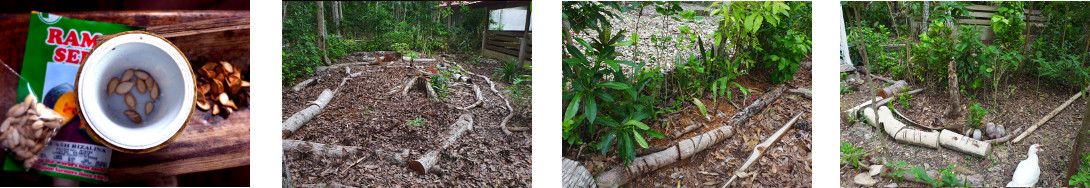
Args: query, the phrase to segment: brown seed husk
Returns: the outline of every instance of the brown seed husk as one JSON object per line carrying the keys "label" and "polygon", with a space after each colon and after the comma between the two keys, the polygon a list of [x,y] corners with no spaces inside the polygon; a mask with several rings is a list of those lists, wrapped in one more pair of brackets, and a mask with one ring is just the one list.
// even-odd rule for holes
{"label": "brown seed husk", "polygon": [[142,120],[139,114],[135,111],[131,110],[128,110],[123,113],[133,122],[136,123],[141,123],[142,121]]}
{"label": "brown seed husk", "polygon": [[135,72],[135,76],[139,79],[148,79],[146,78],[150,77],[148,73],[144,71],[140,70],[136,70]]}
{"label": "brown seed husk", "polygon": [[23,102],[12,106],[8,111],[6,115],[9,117],[14,117],[24,115],[27,109]]}
{"label": "brown seed husk", "polygon": [[109,82],[107,89],[107,93],[109,97],[117,91],[115,91],[119,83],[120,82],[118,78],[112,78]]}
{"label": "brown seed husk", "polygon": [[154,108],[154,104],[150,101],[146,103],[145,108],[145,115],[151,116],[150,115],[151,112]]}
{"label": "brown seed husk", "polygon": [[124,99],[126,104],[129,108],[131,110],[135,109],[135,104],[136,102],[134,96],[131,94],[126,94]]}
{"label": "brown seed husk", "polygon": [[233,66],[229,63],[225,61],[220,61],[221,66],[225,73],[231,73],[235,71]]}
{"label": "brown seed husk", "polygon": [[131,69],[124,71],[122,78],[120,79],[123,81],[130,81],[134,75],[134,71]]}
{"label": "brown seed husk", "polygon": [[126,82],[121,82],[117,87],[116,93],[119,94],[124,94],[128,93],[132,90],[135,85],[135,83],[131,81],[124,81]]}
{"label": "brown seed husk", "polygon": [[197,98],[197,107],[202,110],[205,111],[209,110],[211,108],[210,104],[206,101],[205,97],[202,95]]}
{"label": "brown seed husk", "polygon": [[152,87],[150,89],[150,98],[153,100],[157,100],[157,99],[159,96],[159,87],[156,85],[152,85]]}
{"label": "brown seed husk", "polygon": [[147,87],[146,82],[142,80],[139,80],[135,82],[136,84],[136,88],[138,92],[142,94],[146,94],[147,92]]}

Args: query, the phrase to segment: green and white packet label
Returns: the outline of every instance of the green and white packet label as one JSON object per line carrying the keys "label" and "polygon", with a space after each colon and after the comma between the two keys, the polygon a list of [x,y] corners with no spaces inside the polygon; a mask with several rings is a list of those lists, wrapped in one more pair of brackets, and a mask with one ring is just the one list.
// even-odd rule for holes
{"label": "green and white packet label", "polygon": [[[107,172],[113,150],[93,141],[81,125],[81,120],[76,114],[73,86],[81,63],[95,45],[99,37],[120,32],[141,29],[141,27],[76,19],[35,11],[30,14],[26,47],[20,72],[21,77],[17,94],[17,99],[21,99],[30,94],[37,96],[48,107],[72,120],[58,130],[58,134],[43,148],[30,170],[36,171],[42,174],[93,183],[103,183],[108,181]],[[4,159],[3,170],[8,171],[27,171],[10,156]]]}

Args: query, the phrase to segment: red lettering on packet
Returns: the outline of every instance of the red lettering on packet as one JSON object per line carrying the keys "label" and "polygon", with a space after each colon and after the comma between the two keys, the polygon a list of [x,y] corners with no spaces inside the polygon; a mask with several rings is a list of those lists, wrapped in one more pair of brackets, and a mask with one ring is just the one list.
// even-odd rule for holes
{"label": "red lettering on packet", "polygon": [[66,35],[64,44],[66,45],[73,46],[78,46],[79,44],[78,34],[76,30],[74,29],[70,29],[68,33]]}
{"label": "red lettering on packet", "polygon": [[95,33],[93,34],[89,32],[85,31],[84,31],[80,33],[81,35],[81,39],[80,47],[87,48],[93,48],[96,43],[96,41],[97,37],[101,35],[100,33]]}
{"label": "red lettering on packet", "polygon": [[55,45],[60,43],[63,41],[61,41],[63,37],[64,31],[61,29],[57,27],[48,27],[47,30],[48,32],[47,39],[46,43]]}
{"label": "red lettering on packet", "polygon": [[69,49],[68,52],[68,57],[66,60],[67,63],[75,64],[79,64],[82,56],[81,57],[81,52],[78,50]]}
{"label": "red lettering on packet", "polygon": [[61,62],[65,61],[67,52],[67,49],[62,47],[58,47],[54,50],[53,61],[56,62]]}

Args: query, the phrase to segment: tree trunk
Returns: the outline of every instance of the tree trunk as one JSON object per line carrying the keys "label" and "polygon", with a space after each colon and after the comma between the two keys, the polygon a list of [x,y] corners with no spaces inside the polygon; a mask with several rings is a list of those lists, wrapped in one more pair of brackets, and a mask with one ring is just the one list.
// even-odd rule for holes
{"label": "tree trunk", "polygon": [[562,187],[567,188],[577,188],[594,187],[594,176],[583,166],[578,162],[567,158],[563,158],[562,177]]}
{"label": "tree trunk", "polygon": [[283,127],[282,138],[286,138],[290,136],[308,122],[314,117],[318,115],[322,110],[330,102],[334,95],[334,92],[330,91],[329,89],[325,89],[313,103],[308,107],[294,114],[282,123]]}
{"label": "tree trunk", "polygon": [[908,86],[906,81],[900,80],[901,81],[896,81],[894,82],[889,86],[882,89],[878,91],[877,95],[880,97],[884,98],[888,98],[893,97],[900,93],[904,91]]}
{"label": "tree trunk", "polygon": [[692,156],[716,143],[720,142],[733,135],[733,130],[734,126],[741,126],[751,117],[758,112],[762,112],[764,108],[780,97],[785,89],[784,87],[780,87],[767,93],[752,104],[733,116],[725,125],[700,135],[684,140],[678,142],[672,146],[662,151],[636,158],[632,162],[627,165],[616,166],[605,172],[602,172],[596,179],[598,185],[604,187],[618,187],[625,184],[634,178],[643,174]]}
{"label": "tree trunk", "polygon": [[339,158],[342,157],[354,156],[363,153],[363,147],[351,146],[344,146],[309,142],[298,140],[282,140],[282,149],[285,151],[293,151],[308,152],[313,155]]}
{"label": "tree trunk", "polygon": [[778,141],[797,121],[801,117],[802,113],[798,113],[800,114],[795,115],[792,119],[785,124],[775,133],[760,144],[759,144],[754,148],[752,153],[744,163],[741,167],[734,171],[735,174],[728,181],[724,186],[725,187],[729,185],[737,178],[742,174],[742,176],[747,176],[746,170],[754,164],[759,159],[764,155],[771,145]]}
{"label": "tree trunk", "polygon": [[941,146],[965,153],[973,154],[979,157],[983,157],[987,156],[991,149],[991,145],[988,143],[965,136],[949,130],[942,130],[939,135],[939,142]]}
{"label": "tree trunk", "polygon": [[430,151],[424,156],[416,160],[410,162],[409,166],[414,170],[422,174],[426,174],[428,170],[434,167],[436,163],[438,163],[440,152],[451,146],[465,132],[473,129],[473,119],[471,114],[462,114],[455,123],[451,126],[452,128],[446,139],[443,141],[437,149]]}
{"label": "tree trunk", "polygon": [[293,92],[297,92],[305,88],[313,85],[317,83],[317,80],[321,77],[313,77],[315,78],[311,78],[299,83],[292,87]]}
{"label": "tree trunk", "polygon": [[1090,87],[1087,87],[1071,97],[1066,101],[1058,107],[1041,119],[1039,120],[1032,126],[1013,140],[1012,143],[1017,143],[1019,142],[1031,133],[1035,131],[1037,128],[1050,120],[1061,111],[1063,110],[1073,102],[1077,99],[1081,97],[1087,90],[1090,90]]}
{"label": "tree trunk", "polygon": [[1068,159],[1067,166],[1067,174],[1064,182],[1068,182],[1070,179],[1070,177],[1078,173],[1083,153],[1083,149],[1085,145],[1086,141],[1087,134],[1087,130],[1090,130],[1090,103],[1084,106],[1084,111],[1082,121],[1082,126],[1078,130],[1074,149]]}
{"label": "tree trunk", "polygon": [[[857,41],[857,47],[860,54],[861,58],[864,62],[863,71],[869,79],[871,77],[870,66],[869,60],[866,47],[867,42],[860,37],[858,33],[855,34]],[[860,11],[858,7],[853,7],[856,22],[857,30],[858,30],[864,27],[863,23],[860,19]],[[860,3],[870,3],[868,2],[857,2]]]}
{"label": "tree trunk", "polygon": [[956,72],[956,62],[951,60],[948,64],[948,94],[950,98],[952,103],[950,108],[945,115],[947,118],[951,118],[955,119],[961,116],[961,109],[960,95],[958,83],[958,78]]}
{"label": "tree trunk", "polygon": [[877,112],[879,117],[875,117],[875,111],[871,108],[863,109],[863,113],[866,118],[867,123],[880,128],[883,128],[886,133],[891,136],[897,141],[932,148],[939,148],[939,134],[936,132],[930,132],[907,128],[905,124],[895,119],[890,110],[886,106],[881,106]]}
{"label": "tree trunk", "polygon": [[318,9],[317,17],[319,26],[320,38],[319,42],[321,47],[323,61],[324,61],[325,65],[329,65],[332,63],[329,59],[326,54],[327,49],[326,44],[327,36],[324,13],[324,6],[322,1],[316,1]]}
{"label": "tree trunk", "polygon": [[332,3],[334,11],[334,26],[336,30],[336,34],[339,36],[343,36],[342,33],[342,28],[341,21],[343,18],[341,2],[337,1],[333,1]]}

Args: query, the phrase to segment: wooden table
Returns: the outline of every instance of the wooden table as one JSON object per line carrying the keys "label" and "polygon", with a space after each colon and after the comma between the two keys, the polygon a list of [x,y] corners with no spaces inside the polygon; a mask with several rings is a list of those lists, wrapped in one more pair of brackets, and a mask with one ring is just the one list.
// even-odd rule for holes
{"label": "wooden table", "polygon": [[[163,148],[154,152],[145,154],[128,154],[114,151],[108,174],[112,183],[215,170],[249,165],[250,112],[248,104],[226,118],[198,110],[183,133],[175,141]],[[240,67],[245,80],[249,80],[249,11],[110,11],[106,12],[87,12],[51,13],[65,17],[146,27],[148,31],[162,35],[176,45],[186,56],[194,68],[208,61],[228,61]],[[20,70],[26,42],[29,13],[0,15],[0,43],[0,59],[16,71]],[[10,76],[2,76],[9,71],[0,70],[0,106],[9,106],[13,104],[16,91],[17,80]]]}

